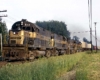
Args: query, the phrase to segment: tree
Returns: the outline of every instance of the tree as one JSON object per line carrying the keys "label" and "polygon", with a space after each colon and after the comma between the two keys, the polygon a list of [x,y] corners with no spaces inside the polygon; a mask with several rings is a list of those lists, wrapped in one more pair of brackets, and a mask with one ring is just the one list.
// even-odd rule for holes
{"label": "tree", "polygon": [[59,35],[66,36],[64,37],[70,38],[70,33],[67,29],[67,26],[64,22],[60,21],[62,22],[52,20],[50,21],[36,21],[36,23],[38,26],[48,30]]}
{"label": "tree", "polygon": [[73,36],[73,41],[74,39],[77,43],[80,42],[79,39],[79,37],[75,36]]}
{"label": "tree", "polygon": [[6,22],[2,22],[1,20],[0,25],[0,33],[2,33],[2,38],[3,44],[6,44],[7,43],[7,39],[6,38],[8,35],[8,30],[6,24]]}
{"label": "tree", "polygon": [[91,42],[84,37],[83,40],[85,42],[89,43]]}

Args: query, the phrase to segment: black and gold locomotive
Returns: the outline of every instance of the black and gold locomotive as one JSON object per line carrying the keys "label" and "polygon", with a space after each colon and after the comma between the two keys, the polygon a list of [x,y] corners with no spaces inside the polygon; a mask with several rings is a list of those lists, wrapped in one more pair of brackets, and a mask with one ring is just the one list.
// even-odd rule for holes
{"label": "black and gold locomotive", "polygon": [[31,60],[35,58],[35,57],[44,56],[48,57],[53,56],[60,55],[58,54],[70,53],[70,48],[72,48],[68,46],[72,46],[70,44],[70,42],[68,42],[66,37],[59,35],[58,35],[47,30],[40,27],[35,24],[28,21],[24,19],[21,19],[23,20],[17,22],[13,24],[12,28],[9,32],[9,39],[8,44],[4,44],[3,47],[3,52],[2,56],[4,60],[13,60],[17,59],[19,60],[23,59],[27,60],[25,59]]}

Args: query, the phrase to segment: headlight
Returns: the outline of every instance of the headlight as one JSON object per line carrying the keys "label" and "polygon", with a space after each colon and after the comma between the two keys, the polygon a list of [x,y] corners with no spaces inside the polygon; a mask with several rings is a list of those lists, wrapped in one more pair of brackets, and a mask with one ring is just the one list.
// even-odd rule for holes
{"label": "headlight", "polygon": [[13,32],[14,35],[19,33],[17,32]]}
{"label": "headlight", "polygon": [[14,31],[13,34],[16,34]]}

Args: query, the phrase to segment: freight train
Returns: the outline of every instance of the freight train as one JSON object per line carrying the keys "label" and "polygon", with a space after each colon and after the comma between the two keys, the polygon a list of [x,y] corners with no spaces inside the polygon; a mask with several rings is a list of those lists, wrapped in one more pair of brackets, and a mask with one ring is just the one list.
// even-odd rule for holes
{"label": "freight train", "polygon": [[37,57],[47,56],[45,57],[55,56],[63,54],[67,53],[66,54],[76,53],[77,51],[81,51],[82,49],[82,44],[81,42],[75,43],[77,42],[73,40],[69,40],[64,36],[59,35],[51,32],[45,29],[40,27],[35,24],[24,19],[20,20],[22,21],[18,21],[13,24],[11,30],[9,30],[9,39],[8,44],[3,44],[3,50],[2,54],[3,60],[32,60]]}

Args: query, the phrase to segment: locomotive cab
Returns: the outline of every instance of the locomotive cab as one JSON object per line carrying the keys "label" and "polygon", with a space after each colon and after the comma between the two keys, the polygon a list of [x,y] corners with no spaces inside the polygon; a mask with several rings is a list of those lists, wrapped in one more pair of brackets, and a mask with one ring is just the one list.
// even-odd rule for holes
{"label": "locomotive cab", "polygon": [[24,36],[24,31],[23,30],[19,30],[15,31],[11,30],[9,32],[9,37],[10,35],[9,40],[9,44],[14,45],[18,44],[22,45],[23,44]]}
{"label": "locomotive cab", "polygon": [[19,21],[14,24],[13,23],[12,30],[9,31],[10,40],[9,43],[12,44],[21,44],[19,45],[28,44],[33,44],[31,42],[35,37],[36,39],[37,32],[38,34],[39,29],[34,26],[36,25],[31,25],[33,24],[25,20],[21,20],[23,21]]}

